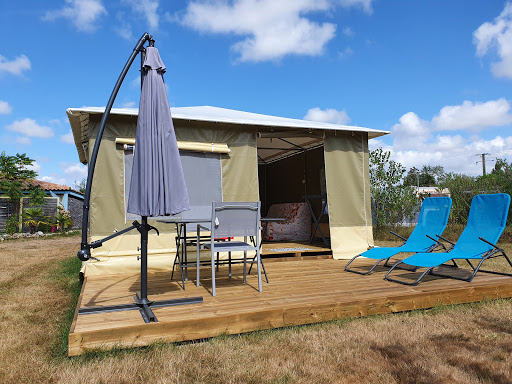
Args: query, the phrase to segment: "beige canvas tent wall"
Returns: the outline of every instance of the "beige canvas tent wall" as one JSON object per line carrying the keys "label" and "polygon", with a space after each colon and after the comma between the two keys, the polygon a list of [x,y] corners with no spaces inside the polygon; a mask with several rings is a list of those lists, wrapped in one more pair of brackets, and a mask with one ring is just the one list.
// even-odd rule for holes
{"label": "beige canvas tent wall", "polygon": [[[323,150],[327,198],[329,203],[329,221],[333,254],[335,258],[348,258],[372,245],[370,192],[368,168],[368,140],[388,133],[372,129],[290,119],[211,107],[171,108],[180,151],[191,153],[211,152],[218,157],[220,166],[220,183],[223,201],[259,201],[259,189],[258,164],[277,164],[297,154],[297,148],[301,148],[300,153]],[[104,132],[97,160],[91,195],[89,233],[92,241],[102,238],[129,226],[131,221],[125,214],[125,190],[129,144],[133,143],[136,133],[137,109],[113,109]],[[86,261],[83,270],[85,274],[108,274],[138,271],[141,267],[137,258],[140,241],[138,232],[133,231],[107,242],[101,247],[93,250],[93,256],[101,261]],[[76,108],[67,111],[80,161],[87,164],[103,112],[103,108]],[[174,226],[153,221],[154,225],[160,230],[160,237],[150,231],[148,268],[152,271],[170,269],[176,248]],[[208,190],[209,185],[201,185],[198,180],[201,189]]]}

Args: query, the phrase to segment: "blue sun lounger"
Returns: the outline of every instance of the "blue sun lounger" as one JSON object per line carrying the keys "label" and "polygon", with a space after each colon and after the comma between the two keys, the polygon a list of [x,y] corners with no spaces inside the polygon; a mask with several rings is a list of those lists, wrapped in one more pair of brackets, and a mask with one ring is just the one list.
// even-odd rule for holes
{"label": "blue sun lounger", "polygon": [[[423,277],[428,274],[456,279],[471,282],[479,270],[484,272],[508,276],[512,276],[510,273],[481,270],[480,267],[485,260],[496,257],[503,256],[512,268],[512,263],[503,249],[499,248],[496,244],[505,228],[511,199],[508,194],[489,194],[475,196],[472,201],[466,227],[457,242],[449,252],[431,253],[417,253],[395,264],[386,274],[385,279],[395,282],[408,285],[417,285]],[[451,261],[457,269],[456,259],[466,260],[474,272],[468,277],[463,277],[438,273],[433,269]],[[427,268],[416,281],[411,282],[389,277],[391,271],[404,264],[418,268]],[[470,261],[478,262],[476,268]],[[452,265],[445,265],[451,267]]]}
{"label": "blue sun lounger", "polygon": [[[418,223],[408,239],[406,239],[392,232],[390,232],[406,241],[397,247],[383,247],[373,248],[356,256],[349,261],[345,267],[346,271],[352,272],[364,275],[370,274],[381,262],[385,260],[384,266],[389,266],[387,263],[391,257],[401,252],[415,253],[420,252],[430,252],[438,247],[446,249],[443,244],[434,238],[443,232],[447,224],[452,202],[451,197],[429,197],[424,199],[418,219]],[[377,260],[375,264],[367,271],[361,271],[349,268],[349,265],[358,257],[368,258]]]}

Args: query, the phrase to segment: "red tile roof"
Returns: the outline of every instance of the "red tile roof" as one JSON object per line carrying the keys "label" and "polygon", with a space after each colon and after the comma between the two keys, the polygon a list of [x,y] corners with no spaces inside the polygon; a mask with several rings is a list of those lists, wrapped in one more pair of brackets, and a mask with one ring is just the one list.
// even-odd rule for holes
{"label": "red tile roof", "polygon": [[39,180],[34,179],[30,179],[24,184],[39,185],[43,190],[50,191],[71,191],[79,194],[83,194],[81,192],[77,191],[72,188],[68,186],[57,184]]}

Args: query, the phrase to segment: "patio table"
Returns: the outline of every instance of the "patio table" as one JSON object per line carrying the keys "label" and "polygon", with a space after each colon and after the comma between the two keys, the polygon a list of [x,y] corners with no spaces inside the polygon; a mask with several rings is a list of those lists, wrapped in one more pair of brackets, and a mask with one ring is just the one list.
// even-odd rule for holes
{"label": "patio table", "polygon": [[[196,236],[187,237],[187,224],[197,224],[197,228],[201,227],[201,224],[211,223],[211,219],[203,218],[173,218],[169,219],[165,219],[157,220],[157,222],[176,225],[176,230],[177,234],[175,238],[176,244],[176,255],[173,263],[173,267],[171,275],[171,280],[172,280],[176,263],[178,260],[183,288],[185,291],[185,286],[184,282],[188,280],[188,268],[189,264],[188,262],[187,245],[192,245],[201,246],[197,244]],[[284,218],[261,218],[260,222],[273,222],[284,221]],[[267,276],[263,262],[262,261],[262,266],[265,277],[267,283],[269,283],[268,276]],[[229,261],[229,276],[231,276],[231,258]],[[251,236],[250,238],[254,245],[255,239]],[[206,236],[207,237],[209,240],[210,236]],[[260,247],[263,245],[260,242]],[[197,264],[193,263],[194,267]],[[252,263],[249,272],[252,268]],[[188,243],[187,240],[191,240]]]}
{"label": "patio table", "polygon": [[[190,237],[191,242],[187,243],[187,224],[203,224],[212,222],[210,218],[173,218],[171,219],[166,219],[158,220],[158,222],[169,224],[175,224],[177,234],[175,238],[176,244],[176,255],[173,264],[173,268],[171,276],[171,280],[172,280],[176,263],[178,259],[180,270],[183,289],[185,290],[184,282],[188,280],[188,266],[187,245],[191,245],[195,244],[196,237]],[[184,268],[185,273],[182,272]]]}

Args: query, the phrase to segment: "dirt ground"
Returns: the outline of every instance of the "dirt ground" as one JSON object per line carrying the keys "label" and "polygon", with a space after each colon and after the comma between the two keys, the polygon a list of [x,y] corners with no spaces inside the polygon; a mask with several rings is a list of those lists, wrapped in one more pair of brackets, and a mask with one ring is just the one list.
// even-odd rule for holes
{"label": "dirt ground", "polygon": [[[308,326],[258,332],[243,335],[219,337],[201,342],[177,344],[157,344],[144,348],[96,353],[74,358],[67,358],[65,341],[79,286],[76,271],[79,265],[74,259],[80,240],[78,236],[48,239],[3,241],[0,246],[0,382],[37,383],[44,382],[67,383],[186,383],[190,382],[221,383],[512,383],[512,300],[499,300],[475,304],[435,308],[430,310],[358,319],[350,319]],[[504,246],[512,253],[512,244]]]}

